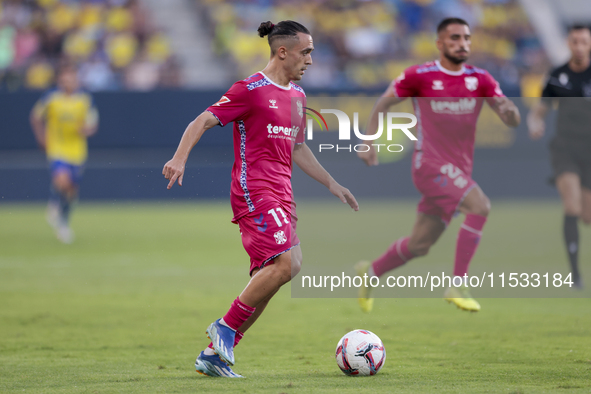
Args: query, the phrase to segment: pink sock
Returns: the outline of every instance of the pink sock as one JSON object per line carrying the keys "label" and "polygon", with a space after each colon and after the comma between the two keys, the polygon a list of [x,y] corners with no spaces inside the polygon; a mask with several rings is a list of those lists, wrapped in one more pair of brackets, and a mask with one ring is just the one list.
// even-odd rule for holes
{"label": "pink sock", "polygon": [[385,254],[373,262],[372,267],[376,276],[380,277],[387,272],[405,264],[408,261],[414,257],[408,248],[409,236],[398,240],[391,245],[385,253]]}
{"label": "pink sock", "polygon": [[223,317],[223,321],[231,328],[237,331],[248,318],[255,312],[256,308],[247,305],[241,302],[238,297],[232,304],[227,314]]}
{"label": "pink sock", "polygon": [[[236,329],[236,334],[235,336],[234,343],[233,347],[236,347],[237,345],[243,337],[244,335],[243,333],[237,330]],[[213,350],[213,345],[210,341],[210,343],[207,347]]]}
{"label": "pink sock", "polygon": [[471,214],[467,214],[464,222],[461,226],[458,236],[456,249],[456,253],[454,271],[454,276],[464,276],[468,271],[469,265],[478,247],[482,234],[482,230],[487,220],[487,217]]}

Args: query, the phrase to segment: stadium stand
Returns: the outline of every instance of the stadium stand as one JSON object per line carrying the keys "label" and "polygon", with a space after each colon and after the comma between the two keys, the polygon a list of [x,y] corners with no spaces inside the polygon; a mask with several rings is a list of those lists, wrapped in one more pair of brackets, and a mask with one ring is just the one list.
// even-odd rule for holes
{"label": "stadium stand", "polygon": [[133,90],[144,91],[162,87],[177,87],[181,85],[180,68],[166,34],[156,26],[146,7],[139,0],[0,0],[0,90],[11,91],[22,89],[46,89],[53,84],[57,67],[65,62],[77,64],[80,68],[80,75],[83,87],[91,91],[112,90]]}
{"label": "stadium stand", "polygon": [[348,89],[381,88],[411,64],[432,60],[438,55],[433,43],[435,25],[446,16],[461,16],[472,24],[474,38],[472,63],[487,69],[500,81],[508,95],[518,96],[521,91],[521,80],[540,79],[550,64],[521,4],[515,0],[393,0],[343,1],[326,0],[284,1],[255,0],[249,1],[219,0],[199,0],[197,4],[210,22],[210,33],[215,39],[213,45],[219,55],[228,57],[234,65],[234,80],[264,67],[268,57],[268,47],[255,33],[260,21],[294,19],[302,22],[314,32],[315,45],[314,64],[302,84],[306,87]]}

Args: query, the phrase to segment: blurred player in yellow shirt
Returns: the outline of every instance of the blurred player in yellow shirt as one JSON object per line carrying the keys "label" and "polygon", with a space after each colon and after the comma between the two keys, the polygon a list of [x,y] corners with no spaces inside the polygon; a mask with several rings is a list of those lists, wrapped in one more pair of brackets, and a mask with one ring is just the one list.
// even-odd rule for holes
{"label": "blurred player in yellow shirt", "polygon": [[71,67],[64,67],[58,75],[58,87],[48,93],[38,101],[31,112],[31,122],[37,142],[46,153],[50,168],[52,181],[47,216],[48,221],[56,231],[57,238],[64,243],[72,243],[73,235],[69,225],[69,215],[73,201],[77,198],[79,185],[82,176],[84,164],[87,158],[87,138],[95,134],[98,128],[98,113],[89,94],[80,90],[76,68]]}

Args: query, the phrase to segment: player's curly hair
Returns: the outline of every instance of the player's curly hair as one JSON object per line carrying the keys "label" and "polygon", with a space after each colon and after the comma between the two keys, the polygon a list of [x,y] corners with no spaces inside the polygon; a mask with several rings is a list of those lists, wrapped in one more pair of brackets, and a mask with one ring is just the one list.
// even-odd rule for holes
{"label": "player's curly hair", "polygon": [[274,24],[270,21],[262,22],[258,29],[258,33],[261,38],[266,36],[268,37],[268,41],[273,53],[274,53],[273,43],[278,39],[291,38],[296,38],[298,33],[310,34],[310,31],[303,25],[297,22],[288,20]]}

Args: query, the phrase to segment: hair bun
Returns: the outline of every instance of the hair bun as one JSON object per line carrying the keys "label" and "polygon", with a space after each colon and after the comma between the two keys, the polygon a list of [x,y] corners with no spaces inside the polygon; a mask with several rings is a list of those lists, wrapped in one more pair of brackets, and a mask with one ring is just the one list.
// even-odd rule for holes
{"label": "hair bun", "polygon": [[272,31],[275,25],[270,21],[268,21],[260,24],[258,31],[260,37],[264,37],[270,34]]}

